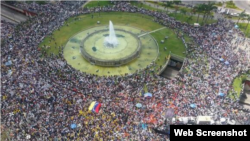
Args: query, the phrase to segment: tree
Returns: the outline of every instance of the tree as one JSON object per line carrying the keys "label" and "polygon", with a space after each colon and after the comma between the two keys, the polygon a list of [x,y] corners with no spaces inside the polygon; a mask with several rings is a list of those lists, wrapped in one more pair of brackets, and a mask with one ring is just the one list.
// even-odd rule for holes
{"label": "tree", "polygon": [[193,7],[191,12],[191,16],[193,13],[193,17],[196,13],[196,11],[195,7]]}
{"label": "tree", "polygon": [[179,6],[174,6],[175,10],[175,13],[176,15],[179,8]]}
{"label": "tree", "polygon": [[177,5],[181,4],[181,0],[175,0],[172,2],[176,5]]}
{"label": "tree", "polygon": [[201,11],[203,14],[202,22],[204,22],[208,9],[208,6],[205,4],[201,4],[202,10]]}
{"label": "tree", "polygon": [[168,11],[168,7],[172,7],[173,2],[171,1],[167,1],[165,2],[166,4],[165,5],[167,9],[167,13]]}
{"label": "tree", "polygon": [[15,3],[17,1],[15,0],[4,0],[6,3],[11,4]]}
{"label": "tree", "polygon": [[205,23],[206,23],[209,16],[212,16],[212,14],[211,14],[213,10],[216,10],[218,8],[216,7],[214,2],[210,3],[210,1],[206,6],[206,15],[207,15],[205,19]]}
{"label": "tree", "polygon": [[184,15],[186,15],[187,11],[186,9],[182,8],[181,7],[180,12]]}
{"label": "tree", "polygon": [[188,24],[189,22],[189,21],[193,19],[193,16],[189,16],[186,21]]}
{"label": "tree", "polygon": [[237,22],[238,25],[239,20],[244,18],[246,16],[245,11],[246,10],[242,11],[239,15],[239,18]]}
{"label": "tree", "polygon": [[203,12],[203,5],[201,4],[197,5],[194,7],[194,9],[198,14],[197,21],[196,21],[198,24],[199,17],[201,12]]}

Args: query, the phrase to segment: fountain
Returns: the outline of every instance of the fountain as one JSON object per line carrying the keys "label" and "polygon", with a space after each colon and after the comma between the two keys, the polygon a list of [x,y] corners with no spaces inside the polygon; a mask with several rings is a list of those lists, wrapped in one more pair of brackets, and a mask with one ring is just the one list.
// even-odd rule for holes
{"label": "fountain", "polygon": [[96,74],[102,76],[118,75],[131,74],[135,72],[139,69],[143,69],[153,61],[158,55],[158,46],[156,41],[148,34],[141,38],[138,37],[138,34],[141,34],[141,29],[136,28],[125,25],[113,25],[111,21],[107,20],[105,25],[98,26],[94,27],[81,31],[75,35],[70,38],[66,45],[64,49],[64,56],[67,61],[72,67],[83,72],[91,74]]}
{"label": "fountain", "polygon": [[115,32],[112,21],[109,21],[109,36],[105,38],[104,42],[104,46],[109,48],[113,48],[117,46],[118,44],[118,42]]}

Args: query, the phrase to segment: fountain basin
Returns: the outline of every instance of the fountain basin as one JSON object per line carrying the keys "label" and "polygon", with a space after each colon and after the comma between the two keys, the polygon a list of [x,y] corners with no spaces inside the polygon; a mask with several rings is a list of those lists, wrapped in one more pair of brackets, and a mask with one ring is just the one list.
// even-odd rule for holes
{"label": "fountain basin", "polygon": [[[139,57],[124,65],[117,67],[109,66],[111,67],[105,66],[94,65],[84,58],[80,50],[81,46],[83,45],[82,42],[85,38],[87,38],[90,34],[100,30],[108,29],[108,28],[107,24],[103,26],[99,26],[93,27],[80,31],[71,37],[66,44],[63,50],[63,55],[68,64],[72,66],[74,68],[82,72],[84,72],[88,74],[92,74],[100,76],[104,76],[132,74],[139,70],[141,70],[145,68],[153,62],[151,61],[155,61],[158,55],[158,44],[150,34],[144,36],[139,38],[140,40],[141,46],[141,52]],[[129,32],[131,32],[135,35],[139,35],[143,34],[142,30],[136,27],[133,27],[125,25],[115,25],[115,29],[120,29],[125,30]],[[98,50],[96,49],[98,48],[94,47],[89,49],[93,50]],[[103,40],[101,44],[103,45]]]}
{"label": "fountain basin", "polygon": [[116,33],[117,41],[118,39],[119,44],[114,47],[107,47],[104,43],[105,38],[109,36],[109,30],[107,29],[102,29],[89,34],[88,35],[88,36],[83,39],[81,43],[80,50],[81,53],[84,58],[91,63],[100,66],[120,66],[126,64],[139,57],[140,56],[141,48],[141,42],[137,35],[131,32],[121,29],[115,29]]}

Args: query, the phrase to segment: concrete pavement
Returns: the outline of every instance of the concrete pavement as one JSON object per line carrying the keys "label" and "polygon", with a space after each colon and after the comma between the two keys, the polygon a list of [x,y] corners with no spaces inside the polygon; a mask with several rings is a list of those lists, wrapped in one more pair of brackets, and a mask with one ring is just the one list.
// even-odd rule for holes
{"label": "concrete pavement", "polygon": [[[166,11],[168,10],[164,7],[159,5],[155,5],[155,4],[143,1],[142,3],[154,8],[156,8],[160,10]],[[225,17],[223,15],[218,13],[214,13],[214,19],[216,20],[220,18],[221,18]],[[236,13],[240,13],[242,11],[234,10],[236,9],[231,9],[229,10]],[[241,20],[240,23],[246,23],[249,21],[243,20]],[[176,11],[172,9],[168,9],[169,12],[174,12]],[[239,20],[232,20],[233,22],[237,22]],[[202,2],[200,1],[196,1],[200,3]],[[198,14],[197,14],[193,16],[198,16]],[[192,2],[193,1],[189,2],[192,3]],[[188,2],[190,1],[185,1]]]}
{"label": "concrete pavement", "polygon": [[9,17],[9,20],[14,19],[16,21],[22,22],[27,20],[28,18],[28,17],[20,13],[9,8],[2,5],[1,4],[1,19],[3,17],[2,14],[3,15],[6,17],[4,18]]}
{"label": "concrete pavement", "polygon": [[234,0],[235,5],[240,8],[247,11],[245,12],[249,14],[250,14],[250,0],[244,0],[240,1],[238,0]]}
{"label": "concrete pavement", "polygon": [[7,17],[1,13],[1,19],[8,22],[15,24],[17,24],[19,23],[15,21],[8,17]]}

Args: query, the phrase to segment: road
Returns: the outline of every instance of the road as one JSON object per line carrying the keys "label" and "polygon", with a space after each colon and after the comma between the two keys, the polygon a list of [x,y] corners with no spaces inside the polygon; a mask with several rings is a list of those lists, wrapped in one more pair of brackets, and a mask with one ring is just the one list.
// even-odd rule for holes
{"label": "road", "polygon": [[[181,0],[183,4],[184,3],[184,4],[189,4],[190,5],[202,4],[202,3],[206,3],[206,2],[213,1],[213,2],[220,2],[224,0]],[[225,1],[225,0],[224,1]]]}
{"label": "road", "polygon": [[[7,18],[3,16],[2,15],[2,14],[15,20],[21,22],[25,21],[29,18],[24,15],[20,13],[9,8],[2,5],[1,6],[1,19],[2,17]],[[10,21],[9,19],[8,21]]]}
{"label": "road", "polygon": [[245,12],[249,14],[250,14],[250,0],[244,0],[240,1],[238,0],[234,0],[235,5],[240,8],[247,11]]}

